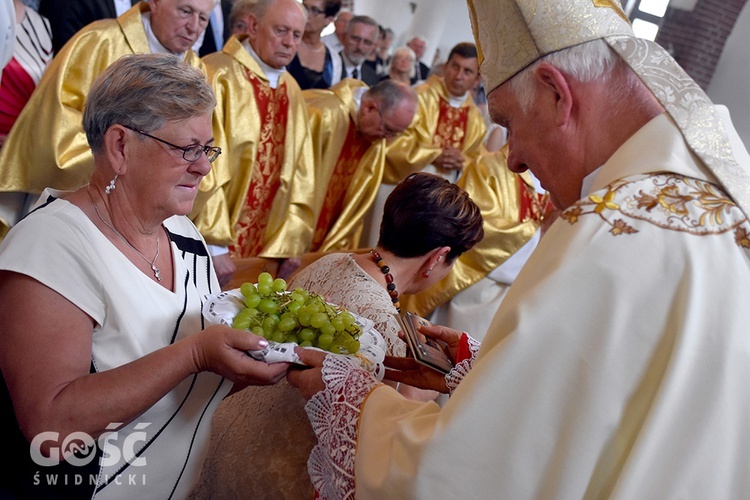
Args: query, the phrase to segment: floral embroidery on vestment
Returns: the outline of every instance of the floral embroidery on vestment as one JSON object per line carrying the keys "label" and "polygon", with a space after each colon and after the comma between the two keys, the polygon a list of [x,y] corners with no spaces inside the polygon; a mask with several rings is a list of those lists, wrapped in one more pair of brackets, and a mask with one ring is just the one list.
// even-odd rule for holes
{"label": "floral embroidery on vestment", "polygon": [[282,83],[274,90],[247,68],[245,74],[251,85],[261,121],[256,158],[242,211],[234,229],[236,233],[236,244],[230,246],[230,251],[235,258],[256,257],[263,249],[265,233],[270,216],[274,198],[281,184],[281,172],[284,161],[284,151],[289,105],[286,83]]}
{"label": "floral embroidery on vestment", "polygon": [[670,230],[685,232],[696,235],[712,235],[734,230],[737,244],[750,249],[750,228],[747,224],[747,220],[730,197],[717,185],[696,179],[673,174],[643,175],[621,179],[579,201],[561,214],[561,218],[571,224],[576,224],[582,216],[598,216],[611,227],[610,234],[617,235],[638,233],[639,224],[646,223]]}
{"label": "floral embroidery on vestment", "polygon": [[433,137],[433,144],[438,147],[445,148],[452,147],[450,148],[462,149],[466,135],[469,113],[470,108],[466,106],[458,108],[453,108],[449,103],[442,99],[439,99],[439,112],[437,128]]}
{"label": "floral embroidery on vestment", "polygon": [[315,251],[319,249],[329,231],[340,216],[344,206],[347,190],[363,156],[371,144],[363,135],[359,134],[354,122],[350,121],[346,138],[333,172],[329,181],[322,209],[316,225],[311,250]]}

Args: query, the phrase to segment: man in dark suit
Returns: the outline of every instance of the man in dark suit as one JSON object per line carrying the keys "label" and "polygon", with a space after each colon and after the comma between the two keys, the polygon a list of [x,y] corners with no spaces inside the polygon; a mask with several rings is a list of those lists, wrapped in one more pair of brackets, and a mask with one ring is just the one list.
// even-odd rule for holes
{"label": "man in dark suit", "polygon": [[220,16],[217,8],[212,11],[211,18],[204,34],[203,42],[199,50],[199,54],[201,57],[210,53],[216,52],[221,50],[224,44],[231,34],[231,26],[229,21],[232,5],[232,0],[221,0],[220,4],[221,8]]}
{"label": "man in dark suit", "polygon": [[412,38],[406,45],[414,51],[416,57],[415,64],[415,76],[411,78],[411,83],[414,84],[418,81],[426,80],[430,71],[430,67],[423,63],[421,59],[425,52],[427,44],[426,40],[418,35]]}
{"label": "man in dark suit", "polygon": [[377,84],[380,78],[375,70],[370,66],[364,63],[369,55],[376,50],[379,37],[379,24],[369,16],[355,16],[349,22],[343,48],[340,55],[342,61],[340,79],[351,78],[358,79],[370,86]]}
{"label": "man in dark suit", "polygon": [[[68,40],[83,27],[98,19],[116,18],[131,6],[136,4],[139,0],[127,0],[120,2],[113,0],[40,0],[39,13],[49,20],[52,36],[53,52],[57,54]],[[216,46],[216,40],[213,29],[214,22],[209,22],[199,54],[200,56],[222,49]],[[228,20],[231,7],[231,0],[221,0],[221,7],[223,15],[222,44],[229,36],[230,28]]]}
{"label": "man in dark suit", "polygon": [[52,36],[53,50],[56,55],[62,47],[78,30],[96,20],[108,18],[114,18],[118,16],[114,0],[78,0],[72,2],[68,0],[40,0],[39,13],[49,20]]}

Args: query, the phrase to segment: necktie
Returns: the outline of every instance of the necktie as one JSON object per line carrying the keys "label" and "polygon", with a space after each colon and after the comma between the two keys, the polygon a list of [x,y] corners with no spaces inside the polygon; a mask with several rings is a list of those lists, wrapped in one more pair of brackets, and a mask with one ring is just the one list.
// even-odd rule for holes
{"label": "necktie", "polygon": [[358,79],[359,77],[358,73],[358,69],[355,67],[352,72],[352,78],[354,79]]}

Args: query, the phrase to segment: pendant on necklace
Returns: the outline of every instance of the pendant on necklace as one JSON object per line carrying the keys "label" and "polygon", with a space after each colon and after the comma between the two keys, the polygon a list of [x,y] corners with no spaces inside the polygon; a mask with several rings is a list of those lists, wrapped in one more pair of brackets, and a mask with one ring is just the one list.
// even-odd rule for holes
{"label": "pendant on necklace", "polygon": [[151,268],[153,272],[156,279],[160,282],[161,282],[160,272],[158,268],[154,265],[156,264],[151,264]]}

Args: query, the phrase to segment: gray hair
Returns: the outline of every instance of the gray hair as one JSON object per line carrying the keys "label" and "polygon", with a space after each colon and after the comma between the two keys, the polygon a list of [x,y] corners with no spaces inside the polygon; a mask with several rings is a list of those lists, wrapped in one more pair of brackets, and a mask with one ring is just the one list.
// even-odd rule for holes
{"label": "gray hair", "polygon": [[[510,89],[524,112],[529,111],[535,99],[535,88],[533,84],[534,72],[541,63],[549,63],[581,83],[587,83],[595,80],[599,80],[605,83],[610,81],[614,71],[623,61],[609,46],[604,40],[598,39],[549,54],[539,59],[514,76],[509,82]],[[624,87],[620,85],[613,87],[613,91],[623,94],[637,82],[629,78]]]}
{"label": "gray hair", "polygon": [[387,113],[396,108],[403,100],[408,100],[416,104],[417,100],[417,96],[414,90],[409,86],[395,80],[387,79],[378,83],[366,91],[363,97],[375,100],[380,104],[382,113]]}
{"label": "gray hair", "polygon": [[376,20],[371,17],[363,15],[358,15],[353,17],[352,17],[347,26],[347,33],[351,33],[353,29],[354,24],[362,24],[369,25],[375,27],[378,31],[378,37],[379,35],[380,26]]}
{"label": "gray hair", "polygon": [[[257,0],[251,12],[257,20],[261,21],[264,17],[269,9],[274,6],[282,0]],[[303,7],[301,3],[297,1],[292,1],[300,10],[303,14],[306,21],[308,18],[307,10]]]}
{"label": "gray hair", "polygon": [[404,54],[410,58],[412,62],[408,76],[413,79],[416,75],[416,70],[415,65],[416,59],[416,55],[412,49],[406,46],[403,46],[395,50],[388,65],[387,72],[390,72],[391,65],[393,64],[393,61],[397,55]]}
{"label": "gray hair", "polygon": [[83,127],[92,151],[97,153],[102,151],[105,133],[113,124],[118,124],[147,132],[158,129],[168,122],[181,121],[211,112],[216,104],[214,94],[204,74],[198,69],[183,62],[177,56],[162,54],[134,54],[123,56],[108,67],[94,82],[88,94],[83,113]]}
{"label": "gray hair", "polygon": [[257,0],[233,0],[229,18],[230,26],[234,27],[238,22],[242,22],[245,17],[252,12],[255,7]]}

